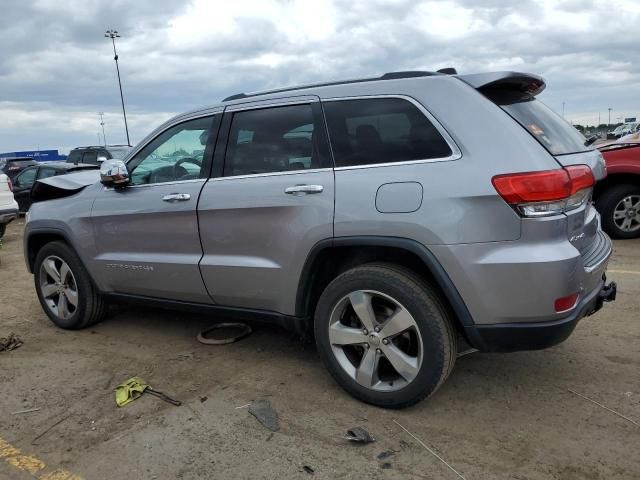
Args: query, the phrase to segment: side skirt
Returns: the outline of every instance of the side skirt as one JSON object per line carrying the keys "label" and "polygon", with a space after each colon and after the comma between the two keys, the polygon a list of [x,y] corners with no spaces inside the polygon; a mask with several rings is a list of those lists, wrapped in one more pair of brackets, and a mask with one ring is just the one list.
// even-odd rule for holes
{"label": "side skirt", "polygon": [[277,325],[288,330],[304,336],[308,331],[310,323],[308,319],[301,317],[288,316],[277,312],[225,306],[221,305],[196,303],[120,293],[105,293],[105,297],[109,300],[136,305],[144,305],[159,308],[192,312],[197,314],[217,316],[221,321],[227,320],[246,321]]}

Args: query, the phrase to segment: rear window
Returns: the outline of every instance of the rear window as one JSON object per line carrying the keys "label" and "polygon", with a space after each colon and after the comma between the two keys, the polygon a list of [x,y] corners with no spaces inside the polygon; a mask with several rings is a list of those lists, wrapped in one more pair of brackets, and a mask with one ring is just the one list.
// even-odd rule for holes
{"label": "rear window", "polygon": [[590,150],[585,144],[586,138],[570,124],[544,104],[530,95],[519,92],[506,90],[484,91],[483,93],[490,99],[499,106],[526,129],[553,155],[559,155],[568,154]]}
{"label": "rear window", "polygon": [[418,108],[406,100],[395,98],[373,98],[348,100],[328,101],[323,104],[326,116],[336,167],[367,165],[449,157],[452,153],[451,149],[440,133]]}

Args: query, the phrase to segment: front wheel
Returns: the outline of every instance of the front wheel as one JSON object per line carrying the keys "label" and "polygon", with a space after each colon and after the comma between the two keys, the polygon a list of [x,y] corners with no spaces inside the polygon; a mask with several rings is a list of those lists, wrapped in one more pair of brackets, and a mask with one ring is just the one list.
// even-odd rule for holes
{"label": "front wheel", "polygon": [[386,264],[370,264],[352,269],[340,275],[329,284],[319,299],[315,314],[315,336],[320,356],[337,383],[355,397],[365,402],[388,408],[402,408],[415,404],[435,392],[451,372],[456,358],[456,335],[448,312],[433,289],[410,271],[398,266]]}
{"label": "front wheel", "polygon": [[62,242],[51,242],[43,247],[38,253],[34,265],[34,278],[37,295],[44,311],[54,324],[65,329],[80,329],[99,322],[104,316],[106,311],[106,305],[102,296],[98,293],[78,256],[69,246]]}

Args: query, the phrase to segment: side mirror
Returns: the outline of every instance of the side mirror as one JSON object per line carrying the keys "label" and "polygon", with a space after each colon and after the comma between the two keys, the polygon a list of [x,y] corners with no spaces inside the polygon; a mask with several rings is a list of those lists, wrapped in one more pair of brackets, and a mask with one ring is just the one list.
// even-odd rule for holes
{"label": "side mirror", "polygon": [[97,158],[97,162],[100,164],[107,160],[108,160],[106,156],[98,156]]}
{"label": "side mirror", "polygon": [[112,159],[110,160],[106,160],[101,163],[100,170],[100,180],[102,184],[108,187],[114,187],[114,188],[126,186],[130,181],[130,176],[126,165],[122,160]]}

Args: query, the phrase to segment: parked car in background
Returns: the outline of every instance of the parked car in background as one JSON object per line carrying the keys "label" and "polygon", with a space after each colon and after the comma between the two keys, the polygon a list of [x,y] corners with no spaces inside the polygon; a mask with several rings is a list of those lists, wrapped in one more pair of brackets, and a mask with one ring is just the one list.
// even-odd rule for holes
{"label": "parked car in background", "polygon": [[616,284],[607,284],[605,272],[613,248],[590,201],[593,187],[606,173],[601,153],[587,145],[583,136],[535,97],[546,87],[543,78],[526,73],[506,72],[454,76],[433,72],[394,72],[378,77],[231,96],[219,104],[175,117],[158,128],[132,151],[127,162],[109,159],[101,164],[101,184],[88,172],[41,180],[34,187],[34,197],[46,186],[48,200],[34,203],[25,226],[25,256],[42,309],[58,327],[81,329],[103,319],[108,302],[122,300],[193,309],[215,315],[263,320],[307,332],[313,331],[319,354],[336,381],[358,399],[384,407],[408,407],[435,392],[453,370],[460,338],[481,351],[513,351],[545,348],[564,341],[580,320],[615,298]]}
{"label": "parked car in background", "polygon": [[11,189],[11,182],[5,174],[0,173],[0,238],[4,235],[7,225],[17,217],[18,211],[18,206],[14,199]]}
{"label": "parked car in background", "polygon": [[38,163],[33,158],[27,157],[7,157],[3,158],[0,158],[0,172],[8,176],[11,180],[22,171],[27,168]]}
{"label": "parked car in background", "polygon": [[105,146],[96,146],[78,147],[71,150],[65,162],[75,164],[81,164],[79,163],[98,165],[103,161],[107,159],[124,159],[131,150],[132,147],[125,145],[109,145]]}
{"label": "parked car in background", "polygon": [[615,129],[607,133],[607,139],[618,139],[626,135],[631,134],[637,132],[640,127],[640,122],[631,122],[620,125]]}
{"label": "parked car in background", "polygon": [[65,162],[42,162],[28,167],[19,173],[12,181],[13,196],[17,202],[20,213],[26,213],[32,204],[31,191],[33,184],[38,180],[54,176],[62,175],[81,170],[94,169],[98,169],[98,165],[84,164],[80,164],[76,165]]}
{"label": "parked car in background", "polygon": [[605,160],[608,174],[606,178],[597,184],[594,191],[594,199],[596,207],[601,215],[603,228],[611,237],[624,239],[640,237],[640,137],[638,140],[606,144],[598,147]]}

